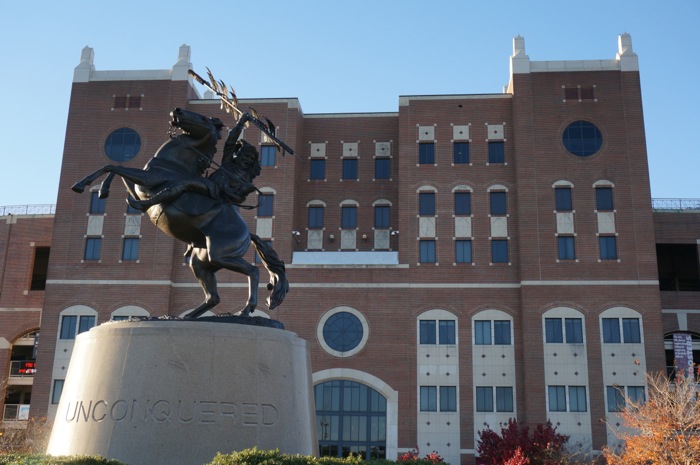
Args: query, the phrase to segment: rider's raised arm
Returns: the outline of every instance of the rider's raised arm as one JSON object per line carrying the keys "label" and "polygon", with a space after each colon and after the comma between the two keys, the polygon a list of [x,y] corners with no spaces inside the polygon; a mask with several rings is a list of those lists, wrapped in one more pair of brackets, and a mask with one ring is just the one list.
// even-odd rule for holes
{"label": "rider's raised arm", "polygon": [[235,127],[230,131],[224,147],[224,159],[228,157],[232,156],[236,149],[236,143],[240,137],[244,128],[248,122],[250,118],[250,114],[246,112],[241,115],[241,116]]}

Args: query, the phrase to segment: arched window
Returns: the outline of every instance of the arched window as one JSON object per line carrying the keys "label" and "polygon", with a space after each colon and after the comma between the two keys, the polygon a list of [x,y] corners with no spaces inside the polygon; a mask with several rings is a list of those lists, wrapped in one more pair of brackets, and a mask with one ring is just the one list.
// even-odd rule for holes
{"label": "arched window", "polygon": [[372,388],[354,381],[346,380],[333,380],[317,384],[314,389],[317,421],[317,431],[319,442],[319,452],[321,456],[346,457],[353,453],[364,460],[386,457],[387,403],[386,398]]}

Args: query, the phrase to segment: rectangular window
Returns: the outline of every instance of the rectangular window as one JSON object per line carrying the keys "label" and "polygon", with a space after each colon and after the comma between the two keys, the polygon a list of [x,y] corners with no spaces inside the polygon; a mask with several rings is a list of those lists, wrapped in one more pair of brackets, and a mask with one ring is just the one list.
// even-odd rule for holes
{"label": "rectangular window", "polygon": [[569,386],[569,412],[587,412],[586,388],[585,386]]}
{"label": "rectangular window", "polygon": [[627,395],[630,401],[636,404],[641,404],[645,403],[645,390],[644,386],[627,386]]}
{"label": "rectangular window", "polygon": [[565,386],[548,386],[549,408],[549,412],[566,412],[566,391]]}
{"label": "rectangular window", "polygon": [[494,345],[511,345],[511,328],[509,320],[497,320],[493,322],[494,326]]}
{"label": "rectangular window", "polygon": [[274,210],[274,194],[261,194],[258,198],[259,204],[257,210],[257,217],[272,217]]}
{"label": "rectangular window", "polygon": [[92,214],[105,214],[106,199],[99,199],[99,192],[91,192],[91,201],[89,213]]}
{"label": "rectangular window", "polygon": [[546,343],[563,343],[563,335],[562,320],[559,318],[545,318],[545,331]]}
{"label": "rectangular window", "polygon": [[454,151],[453,164],[470,164],[469,143],[467,142],[454,142]]}
{"label": "rectangular window", "polygon": [[123,246],[122,261],[134,261],[138,260],[139,242],[139,238],[132,237],[128,237],[123,239]]}
{"label": "rectangular window", "polygon": [[342,180],[354,180],[358,179],[358,158],[344,158],[342,161]]}
{"label": "rectangular window", "polygon": [[435,162],[434,149],[434,145],[433,141],[428,143],[419,143],[419,164],[434,164]]}
{"label": "rectangular window", "polygon": [[320,206],[310,206],[309,209],[309,218],[308,227],[314,229],[318,229],[323,228],[324,224],[324,207]]}
{"label": "rectangular window", "polygon": [[375,179],[390,179],[391,175],[391,169],[390,158],[375,158]]}
{"label": "rectangular window", "polygon": [[341,229],[355,229],[357,226],[357,208],[354,206],[343,206],[341,210]]}
{"label": "rectangular window", "polygon": [[500,191],[489,192],[490,202],[490,214],[494,216],[498,216],[507,215],[506,192]]}
{"label": "rectangular window", "polygon": [[79,317],[79,323],[78,334],[82,333],[90,329],[95,326],[95,316],[91,315],[84,315]]}
{"label": "rectangular window", "polygon": [[496,412],[513,412],[513,387],[496,387]]}
{"label": "rectangular window", "polygon": [[440,406],[440,412],[457,412],[456,391],[456,386],[440,386],[439,390]]}
{"label": "rectangular window", "polygon": [[420,192],[419,195],[419,215],[424,216],[434,216],[436,212],[435,193],[431,192]]}
{"label": "rectangular window", "polygon": [[488,142],[488,160],[489,164],[501,164],[505,163],[505,158],[504,143],[505,142],[501,141]]}
{"label": "rectangular window", "polygon": [[638,318],[622,318],[623,339],[624,343],[641,343],[640,323]]}
{"label": "rectangular window", "polygon": [[613,206],[612,187],[600,187],[596,189],[596,211],[611,211],[614,209]]}
{"label": "rectangular window", "polygon": [[438,324],[439,334],[439,344],[444,345],[452,345],[456,344],[456,333],[455,329],[456,325],[454,320],[440,320]]}
{"label": "rectangular window", "polygon": [[375,216],[374,223],[374,227],[378,229],[388,229],[390,226],[390,207],[382,205],[380,206],[375,206],[374,210]]}
{"label": "rectangular window", "polygon": [[492,263],[508,263],[508,241],[503,239],[496,240],[495,239],[491,241],[492,249]]}
{"label": "rectangular window", "polygon": [[568,212],[573,210],[572,201],[572,192],[571,188],[567,187],[559,187],[555,189],[555,210],[559,212]]}
{"label": "rectangular window", "polygon": [[471,215],[471,197],[470,192],[454,192],[454,215]]}
{"label": "rectangular window", "polygon": [[599,236],[600,254],[600,260],[613,260],[617,259],[616,240],[616,236]]}
{"label": "rectangular window", "polygon": [[75,339],[76,333],[77,320],[77,316],[73,315],[66,315],[61,318],[61,328],[60,332],[59,339],[68,340]]}
{"label": "rectangular window", "polygon": [[59,403],[63,388],[64,384],[64,380],[62,379],[55,379],[54,382],[52,391],[51,402],[53,404],[57,404]]}
{"label": "rectangular window", "polygon": [[621,341],[620,336],[619,319],[615,318],[602,318],[603,340],[604,343],[620,343]]}
{"label": "rectangular window", "polygon": [[420,263],[436,263],[436,251],[435,240],[420,240]]}
{"label": "rectangular window", "polygon": [[263,145],[261,148],[260,158],[260,162],[261,166],[276,166],[276,147],[273,145]]}
{"label": "rectangular window", "polygon": [[474,325],[475,331],[475,335],[474,340],[476,345],[491,345],[491,320],[475,320]]}
{"label": "rectangular window", "polygon": [[420,386],[420,411],[427,412],[432,412],[437,411],[437,386]]}
{"label": "rectangular window", "polygon": [[325,159],[310,159],[310,179],[315,180],[321,180],[325,179]]}
{"label": "rectangular window", "polygon": [[30,290],[45,290],[50,252],[50,247],[35,247],[34,260],[32,271],[30,286]]}
{"label": "rectangular window", "polygon": [[472,240],[456,240],[455,245],[456,263],[472,263]]}
{"label": "rectangular window", "polygon": [[566,342],[570,344],[579,344],[583,343],[583,338],[582,319],[578,318],[566,318],[565,322]]}
{"label": "rectangular window", "polygon": [[575,260],[575,245],[574,236],[557,236],[558,250],[558,260]]}
{"label": "rectangular window", "polygon": [[618,412],[623,410],[625,406],[625,401],[623,389],[622,387],[614,386],[606,386],[607,398],[607,412]]}
{"label": "rectangular window", "polygon": [[432,345],[436,344],[436,320],[419,320],[419,332],[420,344],[430,344]]}
{"label": "rectangular window", "polygon": [[84,256],[84,260],[100,260],[101,248],[101,238],[87,238],[86,243]]}
{"label": "rectangular window", "polygon": [[493,387],[476,387],[476,412],[494,412],[493,403]]}

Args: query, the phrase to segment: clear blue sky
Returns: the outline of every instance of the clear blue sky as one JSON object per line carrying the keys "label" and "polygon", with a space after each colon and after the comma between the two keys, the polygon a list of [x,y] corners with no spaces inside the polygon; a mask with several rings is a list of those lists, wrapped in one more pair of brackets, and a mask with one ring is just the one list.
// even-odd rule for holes
{"label": "clear blue sky", "polygon": [[615,58],[619,33],[630,32],[634,50],[639,57],[653,198],[700,198],[700,150],[694,140],[700,122],[699,57],[700,0],[636,1],[596,0],[570,3],[557,0],[517,1],[392,1],[380,0],[332,1],[152,1],[0,1],[0,21],[2,110],[0,114],[0,205],[55,203],[73,72],[84,46],[94,47],[97,70],[168,69],[177,61],[178,47],[184,43],[191,46],[191,60],[196,70],[213,69],[215,76],[235,88],[239,98],[298,97],[305,113],[398,111],[398,95],[500,93],[508,80],[512,38],[519,34],[525,38],[526,52],[533,61]]}

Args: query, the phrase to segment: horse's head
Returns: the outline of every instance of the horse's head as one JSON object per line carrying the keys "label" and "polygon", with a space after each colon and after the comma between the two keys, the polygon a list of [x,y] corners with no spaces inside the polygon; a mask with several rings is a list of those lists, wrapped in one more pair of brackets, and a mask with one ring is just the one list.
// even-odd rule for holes
{"label": "horse's head", "polygon": [[214,143],[221,139],[221,134],[224,124],[220,119],[207,117],[195,112],[176,107],[171,113],[171,126],[180,129],[186,134],[198,140],[204,139],[210,136]]}

